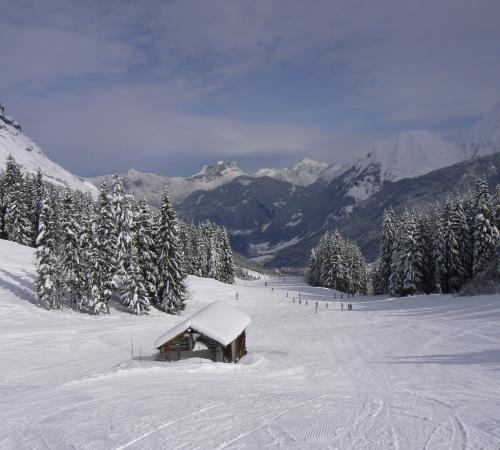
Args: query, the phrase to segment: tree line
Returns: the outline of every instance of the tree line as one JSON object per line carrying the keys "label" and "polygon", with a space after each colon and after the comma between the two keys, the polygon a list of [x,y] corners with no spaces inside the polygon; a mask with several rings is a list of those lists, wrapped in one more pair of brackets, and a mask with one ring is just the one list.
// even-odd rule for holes
{"label": "tree line", "polygon": [[23,174],[20,165],[9,155],[4,172],[0,171],[0,237],[37,248],[37,290],[40,300],[50,309],[59,309],[66,303],[81,311],[96,313],[108,312],[112,295],[116,293],[123,305],[136,314],[145,314],[152,306],[174,315],[183,309],[187,295],[185,280],[187,274],[213,278],[228,283],[234,282],[234,269],[231,250],[226,230],[208,221],[197,225],[184,223],[177,218],[166,188],[163,193],[161,207],[158,212],[151,209],[144,200],[138,201],[125,193],[121,179],[114,175],[111,187],[105,181],[101,184],[98,199],[94,200],[90,194],[73,191],[44,181],[40,171],[35,175]]}
{"label": "tree line", "polygon": [[499,239],[500,217],[500,185],[496,189],[495,194],[491,197],[486,177],[479,177],[476,181],[474,191],[466,195],[457,195],[453,198],[448,197],[444,203],[438,204],[433,213],[428,215],[420,214],[413,210],[404,212],[399,219],[392,209],[385,210],[379,258],[375,264],[373,272],[373,286],[375,294],[388,294],[400,296],[428,293],[452,293],[457,292],[474,277],[481,273],[494,258]]}
{"label": "tree line", "polygon": [[310,258],[306,272],[306,281],[313,286],[321,286],[349,293],[367,293],[369,286],[369,277],[367,265],[365,259],[356,243],[345,239],[337,232],[332,233],[328,232],[321,237],[317,246],[312,249]]}
{"label": "tree line", "polygon": [[385,209],[379,257],[374,263],[367,265],[357,245],[345,239],[337,232],[327,232],[312,251],[306,272],[306,279],[312,286],[321,286],[348,292],[368,292],[400,296],[435,293],[454,293],[487,268],[496,257],[500,268],[500,254],[496,254],[499,245],[500,215],[500,186],[496,187],[495,193],[491,196],[486,178],[478,176],[473,192],[448,198],[430,214],[418,213],[414,210],[406,211],[398,218],[392,208]]}

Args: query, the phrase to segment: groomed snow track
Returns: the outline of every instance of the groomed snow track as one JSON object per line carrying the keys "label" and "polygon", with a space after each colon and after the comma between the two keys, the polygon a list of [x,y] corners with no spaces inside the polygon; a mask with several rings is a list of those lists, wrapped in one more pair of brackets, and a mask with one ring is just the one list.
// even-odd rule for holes
{"label": "groomed snow track", "polygon": [[[67,448],[117,449],[224,449],[266,448],[329,449],[500,449],[500,296],[465,298],[430,296],[399,299],[381,298],[354,298],[354,311],[341,311],[329,290],[304,286],[300,279],[277,280],[241,281],[232,286],[193,277],[189,279],[191,295],[186,312],[180,318],[157,313],[139,318],[114,308],[110,317],[93,317],[68,310],[47,311],[37,305],[34,285],[33,250],[0,240],[0,449]],[[192,360],[169,363],[154,361],[154,341],[160,334],[213,300],[222,300],[236,306],[253,318],[248,330],[248,355],[237,365]],[[302,304],[291,300],[301,292]],[[315,301],[319,300],[319,312],[315,314]]]}

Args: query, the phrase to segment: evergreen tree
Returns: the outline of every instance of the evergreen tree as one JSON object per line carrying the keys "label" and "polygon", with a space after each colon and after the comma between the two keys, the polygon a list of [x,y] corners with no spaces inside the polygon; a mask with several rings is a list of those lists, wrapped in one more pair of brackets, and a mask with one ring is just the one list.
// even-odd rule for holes
{"label": "evergreen tree", "polygon": [[184,257],[183,264],[183,268],[186,274],[190,274],[192,275],[196,274],[196,263],[195,261],[196,257],[196,253],[193,244],[195,242],[192,235],[195,231],[193,224],[187,224],[183,222],[179,221],[179,226],[180,240]]}
{"label": "evergreen tree", "polygon": [[219,237],[220,247],[220,252],[221,274],[219,280],[225,283],[233,284],[235,279],[235,270],[233,260],[232,252],[226,228],[219,228]]}
{"label": "evergreen tree", "polygon": [[461,202],[461,208],[463,213],[463,217],[461,220],[461,250],[462,262],[465,274],[465,279],[468,280],[472,278],[473,274],[473,249],[474,241],[473,237],[474,229],[474,206],[472,197],[469,193]]}
{"label": "evergreen tree", "polygon": [[474,196],[474,211],[475,215],[473,229],[473,237],[474,241],[473,250],[473,272],[474,276],[483,270],[488,260],[493,256],[498,236],[498,231],[494,224],[492,206],[486,178],[480,177],[477,181]]}
{"label": "evergreen tree", "polygon": [[177,219],[165,187],[162,198],[160,221],[158,231],[159,279],[160,290],[159,291],[159,304],[164,311],[171,313],[177,313],[184,309],[187,292],[185,284],[181,248],[179,237],[179,232]]}
{"label": "evergreen tree", "polygon": [[77,304],[80,292],[80,278],[81,274],[80,263],[80,252],[79,245],[80,227],[78,223],[74,204],[74,200],[71,192],[67,191],[64,198],[63,211],[63,227],[62,244],[63,266],[63,272],[65,287],[71,304]]}
{"label": "evergreen tree", "polygon": [[141,266],[139,259],[138,248],[133,245],[129,260],[129,266],[126,273],[123,274],[121,283],[122,295],[122,303],[138,315],[147,312],[150,308],[150,300],[146,288]]}
{"label": "evergreen tree", "polygon": [[39,228],[39,224],[42,204],[45,197],[45,187],[41,170],[39,168],[36,174],[32,180],[31,187],[31,197],[32,201],[31,206],[32,240],[33,238],[32,244],[35,248]]}
{"label": "evergreen tree", "polygon": [[210,235],[208,239],[209,263],[208,274],[208,278],[212,278],[218,280],[220,277],[221,269],[221,265],[219,244],[213,226],[210,230]]}
{"label": "evergreen tree", "polygon": [[101,185],[100,192],[98,210],[95,221],[92,227],[92,235],[91,248],[89,252],[92,263],[92,274],[90,298],[88,303],[89,307],[94,313],[105,312],[109,313],[109,304],[114,286],[113,281],[113,277],[116,260],[114,256],[114,249],[116,240],[114,230],[115,230],[112,209],[111,198],[107,184],[104,180]]}
{"label": "evergreen tree", "polygon": [[149,304],[156,302],[158,295],[158,287],[159,279],[156,250],[154,241],[156,232],[154,215],[151,210],[144,200],[139,203],[138,216],[136,223],[136,228],[134,234],[134,247],[137,257],[145,292],[144,297],[145,300],[140,308],[143,312],[149,310]]}
{"label": "evergreen tree", "polygon": [[16,162],[10,154],[7,159],[4,180],[4,184],[2,230],[2,238],[7,239],[25,245],[30,245],[32,242],[32,233],[29,209],[28,196],[29,194],[26,189],[25,180],[21,172],[20,166]]}
{"label": "evergreen tree", "polygon": [[499,183],[496,187],[495,192],[493,204],[493,208],[495,223],[497,230],[500,230],[500,185]]}
{"label": "evergreen tree", "polygon": [[353,242],[344,240],[338,232],[332,234],[327,232],[321,237],[317,246],[311,251],[311,255],[306,273],[306,279],[308,283],[314,286],[322,286],[351,293],[362,292],[367,292],[369,282],[367,265],[357,245]]}
{"label": "evergreen tree", "polygon": [[76,210],[77,216],[79,219],[79,229],[80,233],[77,246],[78,252],[78,260],[79,264],[76,268],[76,279],[78,283],[76,287],[77,303],[77,308],[81,311],[83,307],[92,310],[93,303],[92,291],[94,276],[94,267],[95,261],[93,260],[96,250],[94,247],[96,237],[94,233],[96,218],[96,214],[92,199],[86,196],[81,199],[79,206]]}
{"label": "evergreen tree", "polygon": [[133,269],[140,273],[137,259],[134,255],[134,250],[133,246],[135,221],[133,207],[133,198],[127,195],[122,199],[120,215],[117,220],[115,218],[115,229],[117,229],[116,262],[116,272],[122,297],[122,301],[126,306],[130,303],[126,298],[132,274],[131,265],[133,256],[135,260],[136,267]]}
{"label": "evergreen tree", "polygon": [[421,238],[419,234],[419,230],[415,218],[415,213],[406,212],[404,216],[402,225],[403,231],[402,242],[400,251],[400,255],[402,267],[402,286],[404,295],[414,295],[420,292],[420,288],[422,284],[422,262],[423,256],[421,252],[422,246]]}
{"label": "evergreen tree", "polygon": [[434,273],[433,252],[432,231],[430,221],[427,216],[423,215],[418,218],[418,223],[420,239],[420,252],[422,256],[421,279],[421,285],[419,290],[427,294],[433,292],[434,286]]}
{"label": "evergreen tree", "polygon": [[314,286],[319,286],[319,274],[320,268],[319,259],[317,255],[318,249],[314,247],[311,251],[311,253],[306,271],[306,280],[309,285]]}
{"label": "evergreen tree", "polygon": [[39,299],[50,309],[58,309],[62,307],[63,297],[63,279],[61,257],[58,246],[57,235],[55,232],[53,211],[47,202],[43,201],[41,206],[40,225],[38,235],[37,248],[37,270],[38,274],[37,283],[37,290]]}
{"label": "evergreen tree", "polygon": [[402,239],[404,238],[401,220],[395,223],[395,237],[393,242],[391,260],[391,274],[389,280],[389,294],[398,296],[402,295],[404,279],[404,260],[403,256]]}
{"label": "evergreen tree", "polygon": [[457,197],[451,206],[450,211],[447,250],[449,267],[448,271],[449,279],[449,288],[451,292],[457,292],[467,280],[466,256],[469,247],[468,236],[468,228],[466,219],[460,199]]}
{"label": "evergreen tree", "polygon": [[384,212],[384,218],[380,250],[380,262],[379,269],[381,288],[384,292],[389,292],[389,281],[391,273],[393,246],[394,241],[396,237],[395,222],[395,215],[393,209],[391,208]]}

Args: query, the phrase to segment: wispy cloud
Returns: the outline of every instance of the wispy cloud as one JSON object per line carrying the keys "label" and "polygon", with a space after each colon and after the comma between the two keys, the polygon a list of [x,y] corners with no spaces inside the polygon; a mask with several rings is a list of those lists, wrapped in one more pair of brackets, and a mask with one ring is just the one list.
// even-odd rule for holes
{"label": "wispy cloud", "polygon": [[500,98],[499,3],[494,1],[437,0],[411,3],[389,0],[374,2],[318,0],[314,2],[290,1],[197,0],[80,2],[68,0],[49,0],[42,2],[29,1],[3,2],[0,6],[0,39],[4,43],[0,81],[1,98],[51,156],[79,173],[95,173],[133,167],[145,170],[159,168],[163,172],[190,170],[188,166],[207,159],[256,155],[264,165],[267,157],[281,155],[284,161],[304,154],[343,162],[368,140],[402,128],[433,127],[479,115]]}

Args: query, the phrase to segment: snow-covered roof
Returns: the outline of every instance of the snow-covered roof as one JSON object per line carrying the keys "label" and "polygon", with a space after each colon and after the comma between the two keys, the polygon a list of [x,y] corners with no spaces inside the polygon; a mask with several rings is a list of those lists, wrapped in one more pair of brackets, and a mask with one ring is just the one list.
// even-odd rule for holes
{"label": "snow-covered roof", "polygon": [[233,307],[221,301],[217,301],[208,305],[190,317],[159,337],[156,341],[155,347],[158,348],[186,331],[190,328],[195,331],[215,340],[225,346],[232,342],[244,331],[251,321],[250,317]]}

